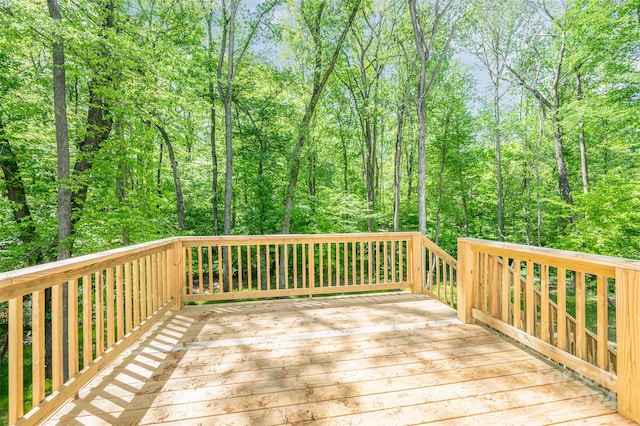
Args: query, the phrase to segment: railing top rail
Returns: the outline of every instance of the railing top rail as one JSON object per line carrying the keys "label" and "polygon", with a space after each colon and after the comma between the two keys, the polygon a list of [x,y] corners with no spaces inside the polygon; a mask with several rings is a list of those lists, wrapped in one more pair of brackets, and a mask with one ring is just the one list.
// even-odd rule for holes
{"label": "railing top rail", "polygon": [[423,245],[438,256],[439,258],[457,268],[457,260],[425,236],[421,234],[422,243]]}
{"label": "railing top rail", "polygon": [[89,273],[102,268],[107,268],[129,260],[155,252],[179,240],[179,236],[165,239],[153,241],[106,251],[48,263],[6,272],[0,273],[0,301],[4,301],[48,287],[56,283],[63,282],[69,279]]}
{"label": "railing top rail", "polygon": [[248,236],[242,235],[220,236],[191,236],[179,237],[185,246],[194,243],[214,243],[231,241],[235,243],[240,243],[251,244],[260,243],[264,244],[269,243],[306,243],[313,242],[317,243],[334,242],[341,242],[346,241],[351,242],[381,240],[395,241],[399,240],[412,238],[417,233],[413,232],[382,232],[378,233],[357,233],[335,234],[286,234],[258,235]]}
{"label": "railing top rail", "polygon": [[615,269],[619,268],[640,271],[640,260],[613,257],[549,248],[539,247],[471,238],[461,238],[457,241],[470,244],[472,250],[486,252],[492,254],[501,255],[508,251],[511,257],[520,257],[524,260],[528,260],[537,261],[560,267],[564,267],[571,270],[577,270],[589,273],[599,273],[611,277],[615,276]]}

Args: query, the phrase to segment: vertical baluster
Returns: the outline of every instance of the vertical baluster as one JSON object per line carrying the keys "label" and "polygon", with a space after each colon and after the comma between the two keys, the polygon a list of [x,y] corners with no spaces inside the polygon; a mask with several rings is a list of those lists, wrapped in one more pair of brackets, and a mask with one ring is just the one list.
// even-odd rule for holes
{"label": "vertical baluster", "polygon": [[[45,302],[44,300],[45,294],[44,290],[38,290],[32,294],[32,398],[34,407],[40,403],[45,397]],[[77,331],[77,295],[76,298],[76,321],[75,325]],[[76,348],[76,361],[77,359],[77,346]],[[77,343],[77,337],[74,343]],[[9,347],[11,349],[11,342]]]}
{"label": "vertical baluster", "polygon": [[126,262],[124,265],[124,272],[125,294],[124,300],[125,302],[125,334],[130,332],[133,326],[133,288],[132,267],[131,262]]}
{"label": "vertical baluster", "polygon": [[197,289],[197,293],[200,294],[204,293],[203,270],[203,252],[202,254],[203,247],[199,245],[195,247],[197,254],[197,264],[198,282],[196,287]]}
{"label": "vertical baluster", "polygon": [[[78,281],[76,277],[67,282],[68,290],[68,298],[67,313],[68,321],[67,328],[68,340],[67,344],[68,356],[68,374],[69,378],[73,377],[79,370],[78,350]],[[37,340],[34,336],[34,342]]]}
{"label": "vertical baluster", "polygon": [[515,258],[513,265],[514,274],[513,281],[514,285],[513,296],[514,303],[513,301],[513,325],[517,328],[521,330],[523,329],[522,319],[521,312],[522,314],[521,300],[522,292],[521,267],[521,263],[520,259]]}
{"label": "vertical baluster", "polygon": [[293,258],[291,261],[293,264],[293,288],[298,288],[298,243],[294,243],[293,246]]}
{"label": "vertical baluster", "polygon": [[100,356],[104,351],[104,304],[103,295],[104,290],[103,287],[104,285],[103,270],[95,273],[95,313],[95,332],[96,336],[95,340],[96,350],[96,357]]}
{"label": "vertical baluster", "polygon": [[535,303],[534,299],[535,295],[534,290],[534,265],[531,260],[527,260],[526,265],[526,274],[525,301],[525,312],[526,332],[529,334],[534,335],[536,317],[535,316]]}
{"label": "vertical baluster", "polygon": [[357,263],[356,248],[357,242],[353,241],[351,244],[351,254],[352,276],[352,285],[356,285],[357,283],[356,269]]}
{"label": "vertical baluster", "polygon": [[124,309],[123,302],[124,304],[123,295],[123,266],[119,264],[116,268],[116,304],[117,340],[122,339],[125,333],[124,328]]}
{"label": "vertical baluster", "polygon": [[541,340],[550,343],[549,322],[550,315],[549,308],[549,267],[545,263],[540,265],[541,300],[540,315],[541,313],[540,336]]}
{"label": "vertical baluster", "polygon": [[246,245],[247,251],[247,287],[249,291],[252,291],[252,250],[250,245]]}
{"label": "vertical baluster", "polygon": [[383,243],[384,247],[383,251],[384,253],[384,263],[383,280],[386,284],[387,283],[389,282],[388,277],[388,272],[389,268],[388,261],[388,241],[384,241]]}
{"label": "vertical baluster", "polygon": [[256,248],[257,273],[256,276],[257,286],[257,290],[262,290],[262,276],[261,245],[257,243]]}
{"label": "vertical baluster", "polygon": [[208,275],[209,293],[213,294],[215,292],[213,280],[213,255],[212,251],[213,247],[211,246],[207,246],[207,251],[208,271]]}
{"label": "vertical baluster", "polygon": [[557,304],[558,308],[557,317],[557,346],[561,349],[567,351],[569,350],[567,343],[568,343],[566,301],[566,268],[557,267]]}
{"label": "vertical baluster", "polygon": [[193,269],[193,258],[192,247],[186,247],[187,253],[187,264],[188,278],[188,294],[194,294],[194,290]]}
{"label": "vertical baluster", "polygon": [[348,242],[344,242],[343,245],[343,259],[344,265],[343,269],[344,281],[344,285],[347,286],[349,285],[349,275],[348,254]]}
{"label": "vertical baluster", "polygon": [[367,284],[373,284],[372,265],[372,259],[373,253],[372,241],[368,241],[368,251],[367,255],[368,259],[367,264],[367,274],[368,281],[367,279]]}
{"label": "vertical baluster", "polygon": [[510,284],[510,275],[509,258],[506,256],[502,256],[502,266],[501,273],[502,271],[500,305],[501,309],[501,320],[506,323],[510,323],[509,314],[509,308],[511,299],[510,294],[511,285]]}
{"label": "vertical baluster", "polygon": [[115,325],[114,321],[115,317],[114,300],[114,272],[113,268],[108,268],[106,271],[106,293],[107,315],[107,347],[113,346],[115,342],[115,331],[114,329]]}
{"label": "vertical baluster", "polygon": [[576,330],[575,334],[576,356],[582,359],[586,359],[587,352],[586,351],[586,331],[585,327],[586,321],[586,311],[585,307],[586,297],[585,293],[586,291],[586,281],[584,272],[575,272],[576,280]]}
{"label": "vertical baluster", "polygon": [[327,245],[327,276],[328,286],[331,287],[332,285],[333,270],[332,265],[332,258],[333,260],[332,251],[332,244],[330,241]]}
{"label": "vertical baluster", "polygon": [[289,245],[285,243],[284,250],[284,262],[285,260],[284,268],[285,288],[289,290]]}
{"label": "vertical baluster", "polygon": [[[309,269],[308,273],[309,281],[309,288],[315,288],[315,243],[312,242],[308,244],[307,254]],[[311,293],[308,294],[311,295]]]}
{"label": "vertical baluster", "polygon": [[360,248],[360,285],[364,285],[365,284],[364,277],[365,279],[364,268],[365,252],[364,250],[365,242],[361,241],[360,242],[359,244]]}
{"label": "vertical baluster", "polygon": [[21,296],[9,300],[9,381],[8,385],[9,389],[9,424],[14,424],[24,414],[23,387],[23,343],[23,297]]}
{"label": "vertical baluster", "polygon": [[301,266],[302,280],[301,287],[304,288],[308,288],[307,273],[307,269],[306,248],[306,244],[302,243],[301,246]]}
{"label": "vertical baluster", "polygon": [[224,253],[226,253],[227,259],[227,265],[226,263],[227,271],[227,275],[229,290],[229,292],[233,292],[233,253],[231,244],[224,247]]}
{"label": "vertical baluster", "polygon": [[82,277],[83,287],[83,368],[89,365],[92,360],[92,304],[92,282],[90,274]]}
{"label": "vertical baluster", "polygon": [[237,260],[238,282],[238,291],[242,291],[243,289],[243,274],[242,270],[243,266],[242,257],[242,249],[241,251],[242,246],[238,245],[236,250],[237,252]]}
{"label": "vertical baluster", "polygon": [[275,267],[274,274],[275,272],[276,289],[280,289],[281,288],[280,275],[280,244],[276,244],[274,245],[275,249]]}
{"label": "vertical baluster", "polygon": [[221,244],[217,244],[217,253],[218,275],[218,281],[219,291],[221,292],[225,292],[225,288],[223,280],[223,273],[224,265],[222,253],[222,249]]}
{"label": "vertical baluster", "polygon": [[340,276],[340,243],[336,241],[335,245],[336,249],[335,260],[335,268],[336,266],[335,278],[336,286],[340,286],[341,285]]}
{"label": "vertical baluster", "polygon": [[140,259],[137,259],[132,262],[132,270],[133,308],[133,328],[137,327],[140,322],[140,287],[139,283],[140,279]]}
{"label": "vertical baluster", "polygon": [[405,278],[404,271],[404,256],[403,251],[404,241],[399,241],[399,279],[400,283],[405,281],[404,276]]}
{"label": "vertical baluster", "polygon": [[597,281],[597,358],[596,356],[597,364],[600,368],[607,369],[608,347],[608,301],[607,297],[608,293],[608,282],[607,278],[598,274]]}
{"label": "vertical baluster", "polygon": [[57,390],[63,383],[63,335],[63,284],[57,284],[52,287],[51,316],[51,330],[52,352],[51,356],[52,364],[52,384],[53,390]]}
{"label": "vertical baluster", "polygon": [[324,243],[319,243],[319,271],[320,287],[324,287]]}
{"label": "vertical baluster", "polygon": [[147,276],[147,257],[140,258],[140,280],[139,278],[140,296],[139,300],[140,302],[140,322],[144,321],[148,317],[147,294],[148,290],[147,283],[148,283]]}

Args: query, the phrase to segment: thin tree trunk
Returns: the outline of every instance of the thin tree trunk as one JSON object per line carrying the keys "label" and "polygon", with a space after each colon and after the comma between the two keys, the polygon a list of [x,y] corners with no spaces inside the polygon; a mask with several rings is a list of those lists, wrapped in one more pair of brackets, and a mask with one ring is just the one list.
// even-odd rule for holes
{"label": "thin tree trunk", "polygon": [[431,50],[438,33],[438,27],[443,16],[452,5],[453,1],[448,1],[440,10],[436,1],[435,15],[431,29],[429,40],[425,42],[424,32],[422,28],[416,7],[416,0],[409,0],[409,6],[416,47],[420,61],[420,68],[418,84],[418,95],[416,100],[418,119],[418,212],[419,232],[426,235],[426,123],[425,100],[434,86],[436,78],[449,48],[456,26],[452,26],[445,46],[436,64],[430,74],[429,82],[427,85],[427,66],[430,61],[432,52]]}
{"label": "thin tree trunk", "polygon": [[[218,163],[216,141],[216,133],[217,121],[215,92],[215,76],[213,72],[213,65],[209,70],[209,90],[210,124],[211,169],[212,171],[212,199],[211,197],[212,209],[213,235],[218,235],[220,231],[218,206],[219,202],[218,167]],[[207,27],[208,55],[209,63],[214,64],[214,47],[213,24],[213,9],[210,9],[206,18]]]}
{"label": "thin tree trunk", "polygon": [[[579,125],[579,143],[580,149],[581,169],[583,189],[584,194],[589,194],[589,185],[588,168],[586,147],[585,140],[585,135],[584,124],[582,120],[580,120]],[[576,70],[576,80],[578,101],[582,101],[584,96],[583,95],[582,88],[581,75],[579,70]]]}
{"label": "thin tree trunk", "polygon": [[400,220],[400,205],[401,171],[402,152],[403,144],[404,103],[403,101],[397,113],[397,129],[395,149],[394,160],[394,221],[393,228],[394,232],[398,232],[400,228],[399,222]]}
{"label": "thin tree trunk", "polygon": [[184,202],[182,189],[179,175],[178,164],[175,158],[173,147],[167,132],[162,126],[155,124],[155,126],[161,134],[165,144],[166,144],[169,157],[172,168],[176,197],[178,220],[178,227],[181,234],[185,231],[185,223]]}
{"label": "thin tree trunk", "polygon": [[499,79],[496,78],[494,82],[494,111],[495,129],[494,133],[496,164],[497,186],[497,219],[498,237],[499,241],[504,241],[503,212],[503,187],[501,161],[501,121],[500,108]]}
{"label": "thin tree trunk", "polygon": [[541,152],[541,145],[544,138],[544,111],[542,105],[539,114],[539,132],[536,150],[536,162],[535,166],[536,182],[536,198],[537,230],[537,245],[541,247],[542,222],[541,199],[540,187],[541,183],[540,172],[539,168]]}
{"label": "thin tree trunk", "polygon": [[[67,115],[64,45],[62,39],[54,34],[53,51],[53,83],[57,152],[57,180],[58,184],[57,195],[58,206],[57,210],[58,214],[57,234],[58,242],[57,259],[61,260],[71,258],[71,246],[70,242],[72,237],[71,214],[70,165],[70,160]],[[63,283],[62,308],[63,315],[62,322],[62,346],[63,382],[69,378],[68,364],[68,287],[67,282]],[[54,21],[60,21],[61,17],[58,0],[48,0],[48,5],[50,16]]]}
{"label": "thin tree trunk", "polygon": [[[125,161],[126,151],[124,132],[124,119],[121,113],[117,121],[118,137],[119,144],[118,149],[118,156],[120,159],[118,166],[119,173],[116,182],[116,192],[120,207],[121,208],[127,208],[127,200],[128,196],[127,192],[128,178],[128,169]],[[130,244],[129,228],[126,223],[121,223],[122,229],[122,241],[125,246]]]}
{"label": "thin tree trunk", "polygon": [[[299,173],[302,150],[307,140],[309,132],[309,126],[319,100],[325,87],[329,77],[333,71],[343,44],[347,34],[350,29],[360,5],[361,0],[356,0],[353,5],[352,9],[347,22],[335,46],[330,63],[323,73],[321,69],[321,52],[319,52],[319,46],[316,46],[316,59],[314,73],[314,81],[312,94],[306,107],[304,115],[299,126],[297,142],[294,151],[290,175],[285,198],[285,209],[281,229],[281,233],[286,234],[290,233],[291,217]],[[319,37],[319,28],[322,11],[322,7],[317,15],[317,32]]]}
{"label": "thin tree trunk", "polygon": [[212,166],[212,207],[213,229],[213,234],[218,236],[219,232],[218,191],[218,163],[216,143],[216,110],[213,98],[211,101],[210,113],[211,117],[210,139]]}

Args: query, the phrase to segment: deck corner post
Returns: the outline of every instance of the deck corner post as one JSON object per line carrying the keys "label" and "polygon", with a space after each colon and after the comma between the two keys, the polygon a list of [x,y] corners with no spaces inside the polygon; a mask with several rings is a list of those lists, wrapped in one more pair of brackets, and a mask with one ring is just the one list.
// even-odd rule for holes
{"label": "deck corner post", "polygon": [[168,274],[171,278],[171,295],[173,300],[172,311],[180,311],[182,307],[182,292],[184,288],[184,275],[182,272],[184,263],[183,254],[184,251],[181,239],[178,238],[173,244],[172,250],[170,251],[171,255],[170,265],[172,269],[172,273]]}
{"label": "deck corner post", "polygon": [[474,281],[473,277],[474,271],[474,255],[469,241],[461,238],[458,241],[458,276],[457,289],[458,293],[457,304],[457,316],[459,320],[465,323],[469,323],[473,322],[472,312],[474,296]]}
{"label": "deck corner post", "polygon": [[412,278],[411,290],[412,294],[419,294],[423,293],[424,285],[424,281],[421,258],[422,252],[421,233],[417,232],[413,234],[411,241],[412,247],[411,256]]}
{"label": "deck corner post", "polygon": [[616,268],[616,313],[618,361],[617,369],[618,379],[618,413],[640,424],[640,383],[640,317],[638,313],[640,309],[640,270]]}

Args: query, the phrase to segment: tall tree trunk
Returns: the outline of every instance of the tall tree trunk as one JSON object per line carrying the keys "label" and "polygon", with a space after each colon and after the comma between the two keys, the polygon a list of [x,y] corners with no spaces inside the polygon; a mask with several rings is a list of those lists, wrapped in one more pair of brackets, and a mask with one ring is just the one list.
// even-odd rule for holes
{"label": "tall tree trunk", "polygon": [[542,230],[541,192],[541,180],[539,167],[541,155],[541,147],[544,136],[544,107],[541,105],[539,112],[539,129],[536,150],[535,168],[536,182],[536,211],[537,241],[537,245],[541,246],[542,236],[541,238]]}
{"label": "tall tree trunk", "polygon": [[[583,189],[584,194],[589,194],[589,185],[588,168],[586,147],[585,140],[585,135],[584,124],[581,118],[579,125],[579,144],[580,148],[581,170]],[[580,69],[576,69],[576,81],[578,101],[582,101],[584,97],[582,89],[582,83]]]}
{"label": "tall tree trunk", "polygon": [[172,168],[176,197],[178,220],[178,227],[181,234],[185,231],[185,223],[184,202],[183,195],[179,173],[178,166],[172,144],[167,132],[162,126],[156,124],[155,126],[161,134],[165,144],[166,144],[169,157]]}
{"label": "tall tree trunk", "polygon": [[494,132],[495,152],[497,183],[497,219],[498,237],[499,241],[504,241],[503,212],[503,189],[501,159],[501,121],[500,106],[499,79],[496,78],[494,82],[494,90],[493,95],[495,128]]}
{"label": "tall tree trunk", "polygon": [[[116,192],[120,207],[122,208],[129,209],[127,188],[129,180],[129,171],[125,160],[126,152],[126,146],[124,132],[124,118],[122,114],[120,114],[117,120],[118,140],[118,157],[120,160],[118,166],[118,176],[116,180]],[[129,226],[125,223],[121,223],[122,229],[122,242],[125,246],[130,244]]]}
{"label": "tall tree trunk", "polygon": [[450,120],[448,117],[446,120],[444,132],[442,141],[440,149],[441,156],[441,160],[438,184],[438,200],[436,214],[436,225],[434,241],[437,246],[439,243],[441,224],[441,212],[442,208],[444,179],[446,163],[446,144],[448,137],[448,133],[450,124]]}
{"label": "tall tree trunk", "polygon": [[213,231],[214,236],[219,234],[218,192],[218,163],[216,143],[216,115],[215,100],[211,98],[210,115],[211,122],[210,127],[210,139],[212,167],[212,209]]}
{"label": "tall tree trunk", "polygon": [[[57,256],[58,260],[68,259],[71,255],[71,246],[70,242],[72,237],[71,214],[70,165],[70,160],[67,117],[66,90],[65,61],[63,40],[54,34],[53,51],[53,83],[57,152],[57,198],[58,204],[57,208],[58,218],[57,231],[58,245]],[[62,336],[63,382],[69,378],[68,358],[68,285],[65,281],[63,285],[62,306]],[[60,21],[61,17],[58,0],[48,0],[48,6],[51,18],[56,21]]]}
{"label": "tall tree trunk", "polygon": [[420,61],[420,69],[418,81],[418,95],[416,101],[418,120],[418,212],[419,232],[426,235],[426,123],[425,102],[427,97],[434,85],[441,66],[448,51],[455,31],[455,24],[451,27],[448,38],[436,64],[430,74],[427,85],[427,66],[431,59],[433,43],[436,39],[440,22],[446,12],[452,6],[453,1],[446,2],[440,10],[438,1],[435,5],[435,16],[430,31],[429,39],[425,40],[424,33],[416,7],[416,0],[409,0],[409,6],[416,47]]}
{"label": "tall tree trunk", "polygon": [[403,147],[404,113],[405,104],[402,102],[397,113],[397,129],[394,158],[394,217],[393,228],[394,232],[398,232],[400,228],[399,222],[400,220],[400,204],[401,172],[402,150]]}
{"label": "tall tree trunk", "polygon": [[[209,69],[209,88],[209,96],[208,96],[210,111],[210,145],[211,149],[212,191],[212,199],[211,197],[212,209],[213,235],[220,234],[218,204],[219,204],[218,173],[218,163],[216,141],[216,130],[217,124],[216,103],[215,76],[212,64]],[[207,26],[208,58],[210,64],[214,63],[213,8],[207,11],[208,15],[205,19]]]}
{"label": "tall tree trunk", "polygon": [[[300,168],[302,150],[307,140],[309,132],[309,126],[319,100],[325,87],[329,77],[333,71],[339,55],[341,51],[344,40],[352,25],[362,0],[355,0],[348,19],[338,40],[334,48],[331,60],[327,67],[323,72],[321,68],[322,64],[321,57],[320,46],[316,45],[316,59],[315,63],[313,88],[310,99],[306,106],[305,113],[299,125],[297,141],[294,151],[289,179],[285,199],[285,209],[281,229],[281,233],[286,234],[290,233],[291,217]],[[319,37],[319,26],[323,8],[321,7],[316,18],[317,24],[316,30],[318,32],[314,38]]]}

